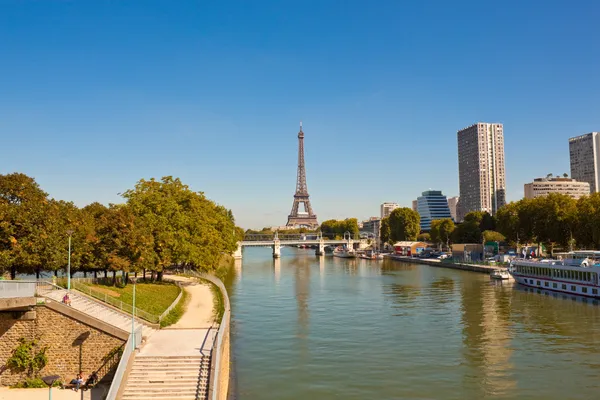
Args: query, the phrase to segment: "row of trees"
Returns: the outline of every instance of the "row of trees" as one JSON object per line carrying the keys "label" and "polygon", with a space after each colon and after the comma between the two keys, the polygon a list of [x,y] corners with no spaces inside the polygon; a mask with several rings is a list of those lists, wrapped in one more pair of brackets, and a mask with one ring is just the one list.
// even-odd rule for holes
{"label": "row of trees", "polygon": [[78,271],[113,271],[138,272],[148,270],[160,279],[164,268],[174,265],[182,265],[201,270],[210,270],[216,268],[223,254],[230,253],[236,249],[237,243],[243,236],[243,230],[235,226],[235,222],[231,211],[210,201],[200,192],[193,192],[177,178],[169,177],[139,181],[134,188],[124,193],[126,204],[112,204],[107,207],[96,202],[80,209],[72,203],[50,198],[31,177],[19,173],[0,175],[0,272],[9,271],[13,279],[17,273],[35,273],[38,277],[42,271],[56,271],[66,268],[68,259],[67,242],[70,235],[72,240],[71,263],[71,273]]}
{"label": "row of trees", "polygon": [[342,238],[345,232],[349,232],[353,237],[359,233],[358,220],[355,218],[348,218],[344,220],[337,220],[333,219],[322,222],[320,230],[324,237],[331,238]]}
{"label": "row of trees", "polygon": [[556,248],[567,250],[578,248],[596,249],[600,248],[600,193],[594,193],[576,200],[567,195],[552,193],[546,196],[512,202],[499,209],[495,217],[487,213],[473,212],[467,214],[463,222],[455,226],[450,219],[432,221],[430,235],[432,241],[439,244],[460,243],[476,243],[494,241],[506,241],[517,248],[525,244],[537,243],[542,244],[552,252]]}

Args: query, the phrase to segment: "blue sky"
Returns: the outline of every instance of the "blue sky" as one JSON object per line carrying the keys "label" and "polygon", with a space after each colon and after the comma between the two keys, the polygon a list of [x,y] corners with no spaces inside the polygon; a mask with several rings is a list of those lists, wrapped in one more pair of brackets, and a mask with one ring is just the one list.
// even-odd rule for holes
{"label": "blue sky", "polygon": [[433,1],[260,1],[256,2],[128,1],[0,1],[0,130],[2,151],[0,173],[23,172],[33,176],[51,196],[84,205],[94,201],[121,202],[119,194],[143,178],[173,175],[234,211],[238,223],[246,228],[285,224],[295,189],[298,122],[304,123],[308,187],[318,219],[378,216],[380,202],[393,200],[407,207],[424,189],[440,189],[449,196],[458,194],[456,131],[479,121],[504,123],[508,201],[522,198],[524,183],[548,173],[569,172],[568,137],[600,130],[600,3],[592,1],[463,2]]}

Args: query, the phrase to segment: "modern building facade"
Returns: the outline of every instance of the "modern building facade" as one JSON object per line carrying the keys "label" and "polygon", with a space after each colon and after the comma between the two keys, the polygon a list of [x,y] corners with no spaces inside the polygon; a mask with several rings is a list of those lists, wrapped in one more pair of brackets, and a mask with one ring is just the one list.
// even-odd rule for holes
{"label": "modern building facade", "polygon": [[395,203],[387,202],[385,202],[381,204],[380,209],[380,215],[381,219],[388,217],[390,214],[394,209],[399,208],[399,204]]}
{"label": "modern building facade", "polygon": [[457,215],[457,207],[459,199],[459,196],[455,196],[447,198],[448,205],[450,212],[453,221],[458,222]]}
{"label": "modern building facade", "polygon": [[467,213],[473,211],[487,212],[494,215],[498,209],[506,203],[505,194],[506,186],[505,171],[503,125],[498,123],[483,123],[479,122],[457,132],[459,171],[459,181],[460,197],[457,209],[457,220],[462,220]]}
{"label": "modern building facade", "polygon": [[431,221],[438,219],[452,218],[446,197],[441,191],[430,190],[422,193],[422,196],[417,198],[417,210],[420,215],[420,225],[421,231],[429,231],[431,227]]}
{"label": "modern building facade", "polygon": [[570,138],[569,141],[570,163],[571,177],[577,181],[589,183],[591,193],[599,191],[600,155],[600,132],[592,132],[587,134]]}
{"label": "modern building facade", "polygon": [[414,211],[418,211],[418,204],[417,200],[413,200],[412,203],[412,210]]}
{"label": "modern building facade", "polygon": [[372,217],[367,220],[362,221],[362,226],[360,229],[361,234],[366,233],[371,237],[371,233],[375,240],[375,244],[376,248],[380,248],[381,245],[380,240],[381,223],[381,219],[377,217]]}
{"label": "modern building facade", "polygon": [[564,194],[576,199],[590,194],[590,184],[587,182],[580,182],[572,178],[560,177],[549,177],[545,178],[537,178],[531,183],[524,184],[524,197],[530,199],[542,196],[546,196],[550,193],[557,193]]}

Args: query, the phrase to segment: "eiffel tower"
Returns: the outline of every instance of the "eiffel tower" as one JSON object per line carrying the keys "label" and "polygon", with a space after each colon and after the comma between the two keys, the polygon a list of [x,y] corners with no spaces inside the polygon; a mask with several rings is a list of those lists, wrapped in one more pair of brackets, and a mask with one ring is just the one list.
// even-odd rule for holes
{"label": "eiffel tower", "polygon": [[[303,144],[304,138],[304,134],[302,130],[302,123],[300,123],[300,130],[298,134],[299,147],[298,148],[298,161],[297,182],[292,209],[288,217],[288,220],[286,226],[291,227],[304,227],[313,229],[318,227],[317,216],[314,214],[310,204],[306,181],[306,175],[304,157],[304,148]],[[299,213],[299,205],[303,202],[305,213]]]}

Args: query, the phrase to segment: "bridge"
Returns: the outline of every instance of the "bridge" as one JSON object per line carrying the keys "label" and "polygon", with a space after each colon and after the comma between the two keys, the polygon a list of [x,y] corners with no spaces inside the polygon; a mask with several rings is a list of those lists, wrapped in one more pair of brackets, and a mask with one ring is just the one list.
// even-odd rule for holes
{"label": "bridge", "polygon": [[273,247],[273,258],[279,258],[281,253],[280,249],[284,246],[295,246],[300,245],[317,246],[316,255],[323,255],[325,247],[331,245],[345,245],[349,248],[353,248],[356,241],[360,247],[367,244],[365,239],[361,239],[346,232],[343,239],[335,238],[335,235],[309,234],[281,234],[276,233],[271,235],[255,234],[249,234],[245,235],[244,240],[238,243],[238,248],[234,254],[234,258],[242,258],[242,251],[244,247]]}

